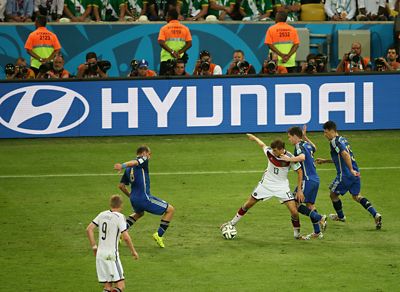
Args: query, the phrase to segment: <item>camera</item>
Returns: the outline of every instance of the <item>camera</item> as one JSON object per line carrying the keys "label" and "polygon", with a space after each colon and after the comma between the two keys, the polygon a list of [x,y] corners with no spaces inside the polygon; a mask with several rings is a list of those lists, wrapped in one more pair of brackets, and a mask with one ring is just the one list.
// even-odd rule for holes
{"label": "camera", "polygon": [[15,72],[15,68],[14,64],[10,63],[8,64],[6,64],[5,67],[5,71],[6,75],[13,75]]}
{"label": "camera", "polygon": [[352,62],[353,63],[359,63],[360,61],[360,56],[353,52],[350,52],[348,55],[348,61]]}
{"label": "camera", "polygon": [[316,56],[315,60],[316,66],[316,70],[318,73],[325,72],[325,66],[327,63],[327,56],[320,54]]}
{"label": "camera", "polygon": [[385,63],[383,59],[384,58],[375,58],[374,60],[375,66],[377,71],[384,71],[385,67]]}
{"label": "camera", "polygon": [[97,65],[100,69],[102,71],[105,73],[111,68],[111,63],[109,61],[105,60],[100,60],[102,61],[97,61]]}
{"label": "camera", "polygon": [[43,64],[39,67],[39,72],[42,74],[44,74],[53,69],[53,62],[47,62]]}
{"label": "camera", "polygon": [[92,73],[97,73],[98,67],[97,61],[96,63],[94,62],[89,62],[91,63],[87,63],[88,69],[89,72]]}
{"label": "camera", "polygon": [[210,63],[206,61],[201,61],[200,66],[201,71],[208,71],[210,68]]}
{"label": "camera", "polygon": [[238,61],[236,65],[236,67],[237,67],[239,71],[239,75],[243,75],[247,74],[247,71],[250,65],[249,64],[247,61]]}
{"label": "camera", "polygon": [[267,60],[266,67],[268,71],[268,73],[275,73],[276,69],[277,71],[277,66],[276,61],[272,60],[269,60],[268,62]]}
{"label": "camera", "polygon": [[315,73],[313,72],[317,69],[316,65],[316,62],[312,61],[310,61],[308,63],[307,62],[306,73],[310,73],[308,74]]}
{"label": "camera", "polygon": [[132,59],[130,63],[131,69],[129,76],[131,77],[139,75],[138,74],[138,61],[136,59]]}
{"label": "camera", "polygon": [[166,71],[166,75],[169,76],[174,75],[174,68],[176,65],[176,59],[170,59],[166,61],[165,65]]}

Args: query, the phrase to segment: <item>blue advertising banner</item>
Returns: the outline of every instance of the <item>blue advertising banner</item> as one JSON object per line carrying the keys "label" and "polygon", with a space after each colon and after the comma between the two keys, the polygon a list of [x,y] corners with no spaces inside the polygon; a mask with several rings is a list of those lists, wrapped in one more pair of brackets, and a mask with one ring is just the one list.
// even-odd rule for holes
{"label": "blue advertising banner", "polygon": [[272,78],[271,77],[194,79],[110,80],[95,81],[2,83],[0,87],[0,138],[86,136],[142,135],[253,132],[281,132],[294,125],[308,124],[308,130],[321,130],[321,124],[330,119],[335,120],[342,130],[373,129],[400,129],[400,119],[399,115],[400,101],[396,93],[400,92],[399,74],[369,74],[363,75],[329,76],[296,76]]}

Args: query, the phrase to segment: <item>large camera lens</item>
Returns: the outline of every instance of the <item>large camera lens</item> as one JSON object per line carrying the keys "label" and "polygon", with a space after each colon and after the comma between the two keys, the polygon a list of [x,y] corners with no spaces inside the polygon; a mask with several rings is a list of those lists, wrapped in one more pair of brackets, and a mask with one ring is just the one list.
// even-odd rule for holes
{"label": "large camera lens", "polygon": [[360,60],[360,56],[354,53],[350,53],[349,56],[349,61],[354,63],[358,63]]}
{"label": "large camera lens", "polygon": [[93,73],[96,73],[98,68],[98,67],[97,63],[88,63],[88,70]]}
{"label": "large camera lens", "polygon": [[200,65],[201,70],[204,71],[208,71],[210,68],[210,63],[206,62],[207,61],[202,61]]}
{"label": "large camera lens", "polygon": [[266,66],[269,72],[275,72],[277,67],[276,62],[271,60],[270,62],[269,60]]}
{"label": "large camera lens", "polygon": [[11,75],[15,73],[15,68],[14,64],[8,63],[10,64],[6,64],[5,67],[5,72],[7,75]]}

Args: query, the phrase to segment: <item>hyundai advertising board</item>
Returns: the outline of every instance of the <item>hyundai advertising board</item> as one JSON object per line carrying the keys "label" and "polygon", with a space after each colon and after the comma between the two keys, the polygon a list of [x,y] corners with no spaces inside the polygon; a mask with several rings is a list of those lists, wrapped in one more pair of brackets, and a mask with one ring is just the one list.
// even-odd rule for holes
{"label": "hyundai advertising board", "polygon": [[261,132],[281,132],[294,125],[308,124],[308,130],[321,130],[321,124],[330,119],[335,120],[342,130],[383,129],[400,129],[400,74],[372,75],[320,76],[262,77],[252,78],[179,79],[77,81],[67,82],[30,82],[0,83],[0,138],[98,136],[216,133]]}

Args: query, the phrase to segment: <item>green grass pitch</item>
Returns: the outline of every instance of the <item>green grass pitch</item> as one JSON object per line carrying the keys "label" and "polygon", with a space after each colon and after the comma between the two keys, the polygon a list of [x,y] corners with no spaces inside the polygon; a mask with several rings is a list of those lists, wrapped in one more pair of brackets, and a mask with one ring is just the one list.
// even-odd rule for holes
{"label": "green grass pitch", "polygon": [[[237,225],[238,235],[233,241],[224,240],[219,231],[220,224],[232,218],[259,180],[266,165],[266,159],[260,148],[243,134],[227,135],[215,135],[42,139],[0,140],[0,264],[3,280],[2,291],[51,291],[102,291],[97,281],[94,258],[85,233],[86,225],[100,212],[108,208],[108,199],[111,194],[118,193],[119,176],[112,171],[114,162],[122,162],[133,158],[137,146],[145,143],[151,147],[153,155],[150,165],[152,193],[168,201],[176,207],[176,215],[165,236],[166,249],[158,248],[151,236],[158,226],[160,217],[146,214],[130,232],[140,257],[139,261],[134,261],[125,245],[121,246],[120,251],[126,278],[127,291],[398,291],[400,272],[400,225],[399,221],[400,199],[398,191],[400,175],[400,157],[398,153],[400,131],[340,132],[349,139],[361,170],[362,180],[362,192],[383,216],[383,229],[376,232],[372,217],[347,194],[343,199],[344,210],[348,220],[344,223],[329,221],[324,240],[294,241],[288,210],[275,199],[257,204]],[[318,167],[321,182],[317,205],[319,212],[327,214],[333,212],[327,187],[335,175],[334,165],[325,164]],[[329,145],[321,132],[308,134],[318,147],[317,157],[329,157]],[[286,133],[257,135],[267,143],[276,138],[282,138],[287,142]],[[312,229],[309,219],[301,216],[302,233],[310,233]],[[124,215],[130,214],[131,209],[128,198],[124,197]],[[290,176],[291,185],[295,184],[295,176],[293,172]],[[294,146],[288,145],[291,152]]]}

